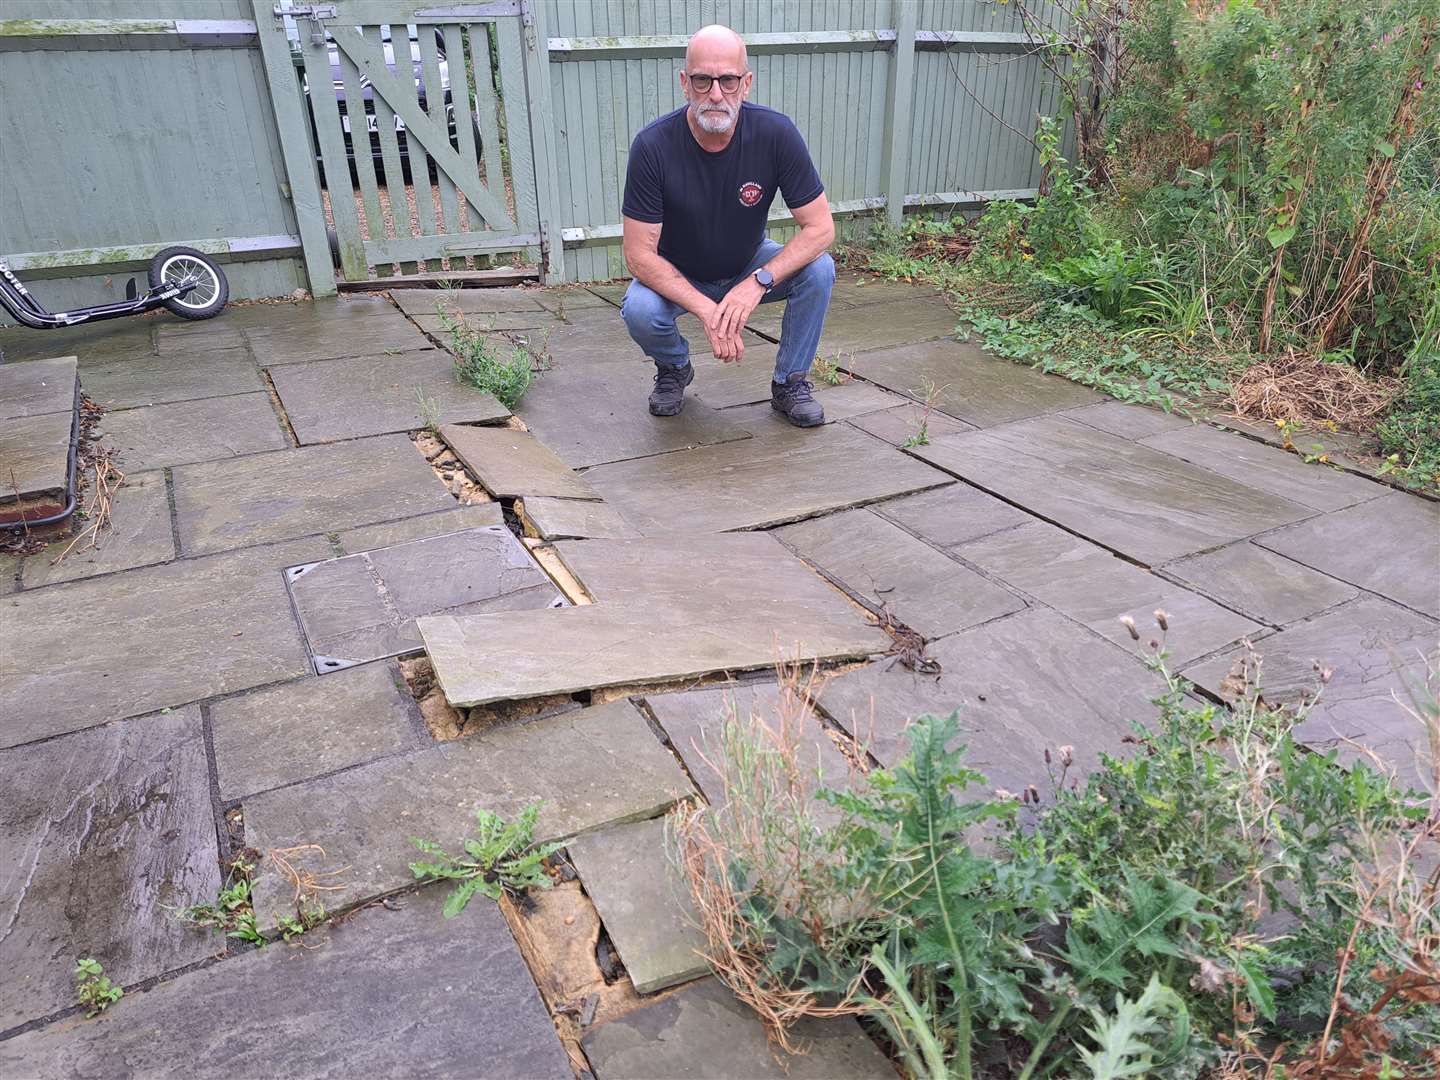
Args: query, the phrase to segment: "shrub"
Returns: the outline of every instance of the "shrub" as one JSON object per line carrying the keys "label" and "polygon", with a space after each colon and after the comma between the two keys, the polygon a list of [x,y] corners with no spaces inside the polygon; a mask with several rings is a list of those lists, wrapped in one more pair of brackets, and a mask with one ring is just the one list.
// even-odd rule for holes
{"label": "shrub", "polygon": [[437,308],[442,327],[450,334],[455,373],[458,381],[492,395],[508,409],[514,409],[531,385],[537,373],[529,354],[522,345],[511,343],[499,344],[502,339],[469,326],[460,315]]}

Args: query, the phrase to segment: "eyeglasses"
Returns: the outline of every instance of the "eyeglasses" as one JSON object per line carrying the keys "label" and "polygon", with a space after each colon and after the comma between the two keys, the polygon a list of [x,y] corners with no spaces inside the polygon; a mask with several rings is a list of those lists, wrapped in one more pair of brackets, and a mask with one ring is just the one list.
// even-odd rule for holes
{"label": "eyeglasses", "polygon": [[734,94],[738,89],[744,76],[735,74],[725,74],[717,76],[696,73],[692,74],[687,73],[687,79],[692,88],[698,93],[707,94],[714,83],[718,81],[723,92],[727,94]]}

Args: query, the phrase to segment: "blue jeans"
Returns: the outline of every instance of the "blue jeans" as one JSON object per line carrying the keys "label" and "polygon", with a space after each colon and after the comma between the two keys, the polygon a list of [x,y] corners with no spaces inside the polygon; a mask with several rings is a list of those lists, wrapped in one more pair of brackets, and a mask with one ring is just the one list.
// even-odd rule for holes
{"label": "blue jeans", "polygon": [[[808,372],[816,355],[836,273],[834,261],[828,253],[824,253],[790,278],[777,283],[761,303],[787,300],[773,380],[782,383],[792,374]],[[679,333],[675,322],[685,309],[636,280],[632,280],[623,299],[622,315],[633,339],[657,365],[682,367],[689,363],[689,343]],[[743,273],[731,279],[707,282],[690,279],[690,284],[712,300],[719,302],[733,286],[772,259],[783,245],[765,238]]]}

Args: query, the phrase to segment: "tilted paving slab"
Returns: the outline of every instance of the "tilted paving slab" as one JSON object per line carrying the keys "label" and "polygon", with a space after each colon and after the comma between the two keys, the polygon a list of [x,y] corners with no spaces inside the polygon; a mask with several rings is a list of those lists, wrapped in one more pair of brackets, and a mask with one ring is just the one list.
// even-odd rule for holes
{"label": "tilted paving slab", "polygon": [[619,953],[637,993],[647,994],[709,973],[702,952],[707,946],[684,879],[675,866],[664,817],[648,821],[607,827],[569,842],[567,852]]}
{"label": "tilted paving slab", "polygon": [[460,918],[442,919],[444,890],[437,886],[403,898],[393,910],[376,904],[341,925],[310,931],[302,948],[276,946],[252,951],[126,997],[93,1021],[75,1017],[0,1044],[0,1071],[10,1076],[305,1077],[352,1075],[570,1079],[574,1075],[531,976],[497,906],[477,896]]}
{"label": "tilted paving slab", "polygon": [[[899,301],[881,308],[861,307],[854,308],[832,307],[828,313],[817,352],[823,357],[839,360],[843,367],[851,367],[850,354],[949,337],[955,332],[957,318],[941,297],[931,299],[915,299]],[[861,365],[861,373],[869,377],[868,369]]]}
{"label": "tilted paving slab", "polygon": [[1034,516],[963,482],[876,504],[875,511],[939,548],[952,550],[970,541],[1037,520]]}
{"label": "tilted paving slab", "polygon": [[273,408],[268,392],[256,392],[225,397],[117,410],[106,414],[101,424],[105,443],[116,449],[120,465],[127,473],[286,448],[290,445]]}
{"label": "tilted paving slab", "polygon": [[1167,432],[1187,429],[1194,426],[1195,422],[1186,417],[1154,408],[1110,400],[1065,411],[1063,416],[1110,434],[1137,441]]}
{"label": "tilted paving slab", "polygon": [[[1417,781],[1417,748],[1424,748],[1425,734],[1419,722],[1402,707],[1414,687],[1423,685],[1427,666],[1440,662],[1440,623],[1378,598],[1364,597],[1279,631],[1254,644],[1261,657],[1260,685],[1267,702],[1288,704],[1321,695],[1295,733],[1300,741],[1323,750],[1340,744],[1350,757],[1358,752],[1345,745],[1345,739],[1381,750],[1409,784]],[[1238,649],[1184,669],[1182,675],[1224,700],[1235,700],[1239,683],[1225,679],[1244,652]],[[1334,672],[1322,691],[1315,665]]]}
{"label": "tilted paving slab", "polygon": [[[73,413],[59,412],[5,420],[0,427],[0,513],[4,512],[6,502],[13,506],[18,500],[23,504],[40,497],[46,498],[46,507],[29,509],[28,517],[32,519],[52,514],[63,508],[68,481],[69,446],[74,424]],[[51,501],[61,504],[53,509],[48,508]]]}
{"label": "tilted paving slab", "polygon": [[433,347],[425,335],[402,314],[392,308],[389,312],[378,314],[367,313],[353,318],[339,317],[302,321],[286,326],[265,325],[246,329],[245,335],[256,362],[265,368],[319,360],[402,352]]}
{"label": "tilted paving slab", "polygon": [[830,511],[939,486],[949,481],[943,474],[845,425],[828,425],[805,432],[807,438],[757,438],[644,459],[600,465],[585,475],[601,496],[647,534],[670,531],[709,532],[770,527]]}
{"label": "tilted paving slab", "polygon": [[1175,457],[1060,417],[1040,417],[976,432],[946,437],[912,451],[916,456],[1024,508],[1151,567],[1312,516],[1312,509],[1245,485]]}
{"label": "tilted paving slab", "polygon": [[123,359],[154,354],[153,321],[148,319],[120,319],[40,331],[20,326],[0,327],[0,358],[8,363],[27,362],[67,355],[83,356],[91,360],[108,359]]}
{"label": "tilted paving slab", "polygon": [[282,567],[326,555],[329,546],[320,537],[309,541],[261,548],[204,559],[184,560],[14,594],[0,599],[0,744],[6,746],[306,674],[310,665],[283,580]]}
{"label": "tilted paving slab", "polygon": [[391,298],[399,309],[409,315],[434,315],[438,307],[464,314],[545,310],[539,302],[541,290],[508,288],[479,288],[475,289],[394,289],[390,291]]}
{"label": "tilted paving slab", "polygon": [[503,422],[511,412],[490,394],[456,381],[452,355],[440,349],[322,361],[278,368],[270,374],[297,439],[303,445],[420,429],[428,424],[472,422],[480,423]]}
{"label": "tilted paving slab", "polygon": [[379,524],[359,527],[338,533],[335,542],[339,554],[351,554],[484,526],[504,524],[503,509],[499,502],[485,502],[466,505],[458,505],[441,511]]}
{"label": "tilted paving slab", "polygon": [[21,581],[25,588],[36,588],[61,582],[168,561],[175,556],[168,497],[164,476],[159,472],[130,473],[113,497],[109,526],[96,537],[96,548],[87,550],[87,543],[76,545],[57,565],[54,561],[72,544],[72,538],[56,541],[37,553],[26,557],[21,570]]}
{"label": "tilted paving slab", "polygon": [[1278,626],[1294,622],[1356,598],[1359,594],[1356,588],[1261,547],[1252,542],[1242,542],[1167,564],[1163,569],[1163,574],[1216,599],[1253,619]]}
{"label": "tilted paving slab", "polygon": [[[1128,631],[1119,621],[1122,616],[1130,616],[1145,639],[1162,638],[1176,663],[1185,663],[1262,631],[1261,625],[1192,591],[1115,556],[1105,550],[1046,523],[1038,521],[960,546],[956,553],[979,568],[1025,592],[1128,650],[1132,642]],[[1166,611],[1169,632],[1162,635],[1153,616],[1156,610]]]}
{"label": "tilted paving slab", "polygon": [[907,444],[920,437],[923,428],[926,440],[973,430],[975,426],[933,410],[927,415],[924,406],[912,402],[847,418],[848,423],[897,447]]}
{"label": "tilted paving slab", "polygon": [[58,356],[25,363],[7,363],[0,366],[0,419],[8,420],[57,412],[71,413],[75,407],[77,378],[77,360],[75,356]]}
{"label": "tilted paving slab", "polygon": [[215,351],[200,349],[163,357],[146,356],[125,360],[94,361],[82,354],[80,363],[81,384],[88,397],[107,408],[118,409],[235,395],[266,390],[263,380],[245,348],[235,348]]}
{"label": "tilted paving slab", "polygon": [[332,531],[454,507],[454,502],[408,437],[398,434],[177,467],[173,473],[176,522],[183,554],[195,555],[326,531]]}
{"label": "tilted paving slab", "polygon": [[1428,614],[1440,618],[1440,505],[1409,494],[1398,492],[1320,517],[1291,528],[1278,530],[1256,539],[1258,544],[1312,568]]}
{"label": "tilted paving slab", "polygon": [[[831,423],[894,406],[902,402],[902,398],[872,385],[853,379],[835,386],[820,381],[814,384],[814,398],[823,407],[825,423]],[[768,430],[791,433],[801,433],[805,429],[797,429],[766,400],[761,402],[728,410],[726,415],[758,434]]]}
{"label": "tilted paving slab", "polygon": [[342,669],[348,665],[421,649],[421,644],[414,619],[441,612],[464,614],[546,607],[564,602],[555,586],[506,526],[501,523],[288,568],[286,579],[319,674]]}
{"label": "tilted paving slab", "polygon": [[[0,905],[6,912],[5,934],[0,935],[0,1031],[75,1004],[74,964],[77,957],[95,957],[117,985],[131,984],[211,955],[220,946],[210,931],[182,925],[168,909],[213,900],[221,884],[205,747],[199,708],[192,705],[172,713],[136,718],[34,745],[0,751],[6,794],[0,802]],[[1,1068],[10,1077],[26,1074]]]}
{"label": "tilted paving slab", "polygon": [[783,527],[775,532],[786,544],[840,582],[871,609],[884,612],[931,640],[1026,607],[1024,600],[910,535],[893,523],[863,508]]}
{"label": "tilted paving slab", "polygon": [[1162,681],[1137,659],[1055,612],[1034,608],[940,640],[927,653],[942,665],[939,677],[913,672],[888,660],[837,675],[820,691],[819,705],[869,747],[882,764],[891,767],[910,753],[904,728],[920,714],[946,716],[958,709],[967,764],[986,775],[989,789],[1002,787],[1019,794],[1029,783],[1046,792],[1050,782],[1043,753],[1048,749],[1055,759],[1061,746],[1072,745],[1078,771],[1093,769],[1101,751],[1118,753],[1133,723],[1149,721],[1157,715],[1151,700],[1165,690]]}
{"label": "tilted paving slab", "polygon": [[517,515],[538,538],[550,540],[582,538],[634,538],[640,535],[617,511],[602,502],[592,500],[533,496],[516,505]]}
{"label": "tilted paving slab", "polygon": [[1387,494],[1391,489],[1373,481],[1317,463],[1308,464],[1295,454],[1204,425],[1198,425],[1159,434],[1141,440],[1141,444],[1173,455],[1250,486],[1321,511],[1337,510]]}
{"label": "tilted paving slab", "polygon": [[209,709],[221,799],[229,801],[352,766],[423,744],[423,738],[397,667],[383,662],[358,665],[322,678],[313,676],[213,702]]}
{"label": "tilted paving slab", "polygon": [[440,429],[439,434],[486,490],[496,497],[550,496],[577,499],[598,499],[597,495],[587,482],[534,434],[509,428],[486,428],[449,425]]}
{"label": "tilted paving slab", "polygon": [[787,1057],[774,1049],[758,1016],[715,979],[709,979],[592,1029],[581,1042],[598,1080],[853,1080],[895,1080],[896,1071],[853,1017],[801,1020],[789,1032],[805,1052]]}
{"label": "tilted paving slab", "polygon": [[698,397],[689,397],[680,416],[658,417],[649,414],[647,402],[653,386],[655,367],[642,359],[632,362],[558,366],[535,383],[515,409],[532,433],[571,467],[579,468],[749,438],[749,432]]}
{"label": "tilted paving slab", "polygon": [[[509,724],[245,800],[246,842],[261,850],[314,843],[324,849],[324,856],[314,855],[312,870],[350,868],[330,880],[343,887],[324,896],[328,908],[336,910],[400,888],[414,879],[407,865],[420,856],[410,840],[418,836],[457,851],[474,823],[474,810],[484,807],[510,819],[532,801],[543,801],[535,836],[537,842],[574,836],[608,824],[654,818],[694,789],[634,705],[623,699],[601,706],[574,710],[525,723]],[[293,888],[277,875],[262,875],[255,882],[255,906],[260,925],[268,928],[292,908]]]}
{"label": "tilted paving slab", "polygon": [[[1065,379],[986,353],[976,345],[947,339],[886,348],[840,359],[843,367],[863,378],[921,402],[932,400],[935,408],[970,425],[983,428],[1061,411],[1101,400],[1095,392]],[[859,309],[851,317],[875,319],[875,310]],[[888,316],[879,325],[888,326]]]}

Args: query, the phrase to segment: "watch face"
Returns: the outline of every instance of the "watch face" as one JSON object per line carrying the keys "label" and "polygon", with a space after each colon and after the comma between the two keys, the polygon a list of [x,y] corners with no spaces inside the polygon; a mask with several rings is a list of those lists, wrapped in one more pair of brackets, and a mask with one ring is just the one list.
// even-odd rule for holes
{"label": "watch face", "polygon": [[758,282],[767,289],[773,286],[774,281],[773,276],[770,272],[764,269],[760,269],[755,272],[755,277]]}

